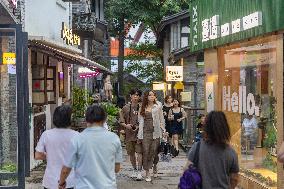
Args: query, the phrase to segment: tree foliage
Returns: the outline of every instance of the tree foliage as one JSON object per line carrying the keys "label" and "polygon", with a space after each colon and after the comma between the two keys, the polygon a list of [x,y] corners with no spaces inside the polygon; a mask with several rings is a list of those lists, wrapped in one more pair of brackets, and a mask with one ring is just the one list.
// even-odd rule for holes
{"label": "tree foliage", "polygon": [[161,62],[162,51],[155,46],[157,45],[150,43],[144,43],[133,46],[131,46],[132,53],[125,58],[129,61],[126,68],[124,69],[129,73],[136,73],[137,77],[142,80],[146,81],[147,84],[151,84],[154,81],[159,81],[163,80],[163,66]]}
{"label": "tree foliage", "polygon": [[161,22],[164,17],[178,12],[184,9],[188,9],[188,4],[186,0],[134,0],[135,9],[136,9],[135,13],[135,17],[138,18],[138,21],[144,23],[146,27],[150,28],[154,33],[157,38],[159,35],[159,29]]}

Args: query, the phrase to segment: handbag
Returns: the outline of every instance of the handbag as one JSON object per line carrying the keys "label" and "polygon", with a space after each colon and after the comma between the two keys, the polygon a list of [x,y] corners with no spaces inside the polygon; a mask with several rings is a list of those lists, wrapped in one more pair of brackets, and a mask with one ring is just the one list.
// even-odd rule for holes
{"label": "handbag", "polygon": [[159,146],[160,160],[163,162],[170,162],[171,160],[171,146],[168,141],[168,138],[166,137],[164,138],[163,138]]}
{"label": "handbag", "polygon": [[178,186],[179,189],[201,189],[202,180],[200,172],[197,169],[198,164],[199,160],[200,143],[202,142],[197,142],[197,145],[194,157],[193,164],[189,165],[188,169],[185,171],[180,179],[180,182]]}

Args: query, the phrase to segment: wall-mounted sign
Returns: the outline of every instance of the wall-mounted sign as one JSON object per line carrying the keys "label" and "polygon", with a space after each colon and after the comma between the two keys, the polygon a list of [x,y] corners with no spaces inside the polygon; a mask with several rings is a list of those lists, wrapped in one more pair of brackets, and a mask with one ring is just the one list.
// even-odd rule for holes
{"label": "wall-mounted sign", "polygon": [[183,66],[167,66],[166,69],[166,81],[183,81]]}
{"label": "wall-mounted sign", "polygon": [[207,111],[208,113],[214,110],[214,86],[213,82],[206,82],[206,101]]}
{"label": "wall-mounted sign", "polygon": [[274,32],[281,31],[284,29],[284,22],[281,21],[284,19],[284,0],[275,0],[271,1],[267,0],[252,0],[254,1],[242,0],[195,0],[190,3],[190,37],[189,44],[191,53],[205,49],[208,49],[243,40],[260,36]]}
{"label": "wall-mounted sign", "polygon": [[204,42],[233,34],[253,28],[262,25],[262,12],[258,11],[248,15],[242,18],[239,18],[234,20],[229,23],[225,23],[221,25],[220,24],[220,19],[219,15],[215,15],[208,19],[204,19],[202,22],[202,42]]}
{"label": "wall-mounted sign", "polygon": [[80,45],[80,37],[78,35],[74,34],[73,35],[72,29],[70,29],[66,26],[64,22],[62,24],[61,36],[64,41],[65,39],[66,44],[69,45]]}
{"label": "wall-mounted sign", "polygon": [[3,53],[3,64],[7,65],[12,64],[16,64],[16,54],[14,53],[9,53],[11,52],[7,53]]}
{"label": "wall-mounted sign", "polygon": [[254,95],[252,93],[248,93],[247,95],[246,86],[239,86],[239,90],[238,92],[234,92],[231,94],[230,86],[225,86],[223,87],[223,91],[222,106],[224,111],[230,111],[235,112],[242,113],[246,114],[247,113],[250,115],[254,115],[259,116],[259,108],[256,104]]}
{"label": "wall-mounted sign", "polygon": [[190,102],[192,100],[191,96],[192,98],[192,93],[188,91],[185,91],[180,93],[182,98],[181,97],[181,101],[186,102]]}
{"label": "wall-mounted sign", "polygon": [[165,83],[153,83],[153,90],[165,90]]}

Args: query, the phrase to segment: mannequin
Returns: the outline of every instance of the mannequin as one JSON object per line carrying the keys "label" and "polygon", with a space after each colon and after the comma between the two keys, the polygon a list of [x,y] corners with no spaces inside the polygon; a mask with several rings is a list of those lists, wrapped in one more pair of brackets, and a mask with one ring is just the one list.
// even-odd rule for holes
{"label": "mannequin", "polygon": [[104,87],[105,93],[107,100],[111,101],[112,99],[112,92],[113,88],[110,80],[110,75],[107,75],[104,82]]}

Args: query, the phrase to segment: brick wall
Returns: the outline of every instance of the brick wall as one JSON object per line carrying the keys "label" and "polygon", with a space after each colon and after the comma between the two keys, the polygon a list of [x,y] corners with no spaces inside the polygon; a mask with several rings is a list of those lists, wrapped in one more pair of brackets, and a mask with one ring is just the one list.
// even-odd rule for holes
{"label": "brick wall", "polygon": [[[185,91],[191,91],[192,93],[192,100],[188,105],[192,107],[203,107],[204,105],[205,96],[204,91],[204,67],[202,66],[197,66],[197,58],[196,56],[192,56],[184,59],[184,75]],[[196,100],[195,98],[196,96]]]}

